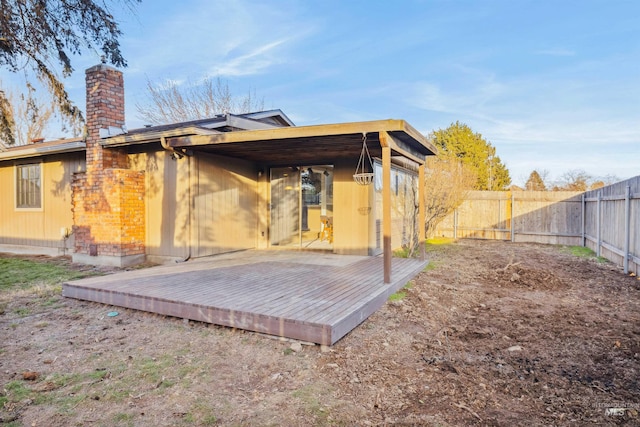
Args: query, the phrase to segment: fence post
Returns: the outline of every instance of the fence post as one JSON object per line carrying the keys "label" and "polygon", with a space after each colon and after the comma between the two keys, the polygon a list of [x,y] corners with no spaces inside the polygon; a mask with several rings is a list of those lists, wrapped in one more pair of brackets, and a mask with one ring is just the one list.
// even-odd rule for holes
{"label": "fence post", "polygon": [[596,228],[597,234],[596,239],[597,241],[596,256],[599,257],[601,256],[601,207],[602,195],[601,191],[598,191],[597,196],[597,207],[596,218],[597,224]]}
{"label": "fence post", "polygon": [[629,273],[630,242],[630,186],[627,184],[625,194],[625,225],[624,223],[625,231],[624,256],[623,265],[625,274]]}
{"label": "fence post", "polygon": [[511,198],[510,203],[511,201],[510,218],[511,238],[511,242],[515,242],[515,233],[514,224],[515,226],[514,217],[515,217],[514,210],[515,206],[514,201],[514,194],[512,191],[511,196]]}
{"label": "fence post", "polygon": [[454,232],[453,239],[455,240],[457,239],[457,235],[458,217],[458,208],[454,209],[454,215],[453,234]]}
{"label": "fence post", "polygon": [[582,247],[586,247],[586,200],[585,193],[583,193],[581,197],[582,216],[581,221],[581,229],[582,243]]}

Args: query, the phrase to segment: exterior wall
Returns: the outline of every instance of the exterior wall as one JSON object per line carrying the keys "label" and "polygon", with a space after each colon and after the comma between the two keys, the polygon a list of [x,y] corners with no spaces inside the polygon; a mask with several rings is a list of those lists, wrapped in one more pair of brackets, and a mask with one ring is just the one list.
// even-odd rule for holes
{"label": "exterior wall", "polygon": [[146,189],[145,195],[146,253],[149,259],[161,261],[167,259],[186,259],[257,247],[258,199],[257,169],[249,162],[198,153],[194,156],[174,160],[166,150],[130,155],[131,168],[138,171],[146,171],[145,185]]}
{"label": "exterior wall", "polygon": [[[418,209],[417,193],[418,187],[417,174],[392,164],[391,169],[391,220],[392,224],[391,247],[393,251],[411,245],[412,237],[417,238]],[[374,165],[375,181],[373,186],[374,210],[371,234],[373,239],[371,243],[372,254],[381,254],[383,250],[382,221],[382,164],[376,161]]]}
{"label": "exterior wall", "polygon": [[[70,231],[73,224],[71,199],[72,193],[71,184],[74,173],[83,171],[85,167],[84,153],[70,153],[63,156],[50,156],[43,159],[25,159],[17,161],[8,161],[0,163],[0,244],[24,245],[54,248],[63,248],[63,241],[61,235],[61,229],[65,228]],[[15,164],[35,163],[42,161],[41,175],[42,193],[42,209],[29,211],[16,209],[15,180]],[[67,241],[68,249],[72,242]]]}
{"label": "exterior wall", "polygon": [[145,171],[145,242],[147,258],[153,260],[157,257],[183,259],[187,258],[190,252],[189,243],[189,195],[190,190],[188,158],[177,160],[172,159],[169,153],[163,150],[152,152],[130,155],[130,163],[133,170]]}
{"label": "exterior wall", "polygon": [[257,247],[258,205],[258,175],[256,166],[249,162],[240,160],[207,155],[200,155],[193,158],[195,165],[192,171],[193,223],[193,243],[192,256],[198,257]]}
{"label": "exterior wall", "polygon": [[372,185],[366,186],[359,185],[352,179],[357,159],[354,161],[339,161],[334,164],[334,222],[334,253],[338,254],[359,255],[370,255],[373,250],[370,246],[371,222],[375,211],[372,207],[373,203],[373,194]]}
{"label": "exterior wall", "polygon": [[269,234],[270,212],[270,206],[269,202],[270,198],[270,186],[268,168],[263,166],[260,170],[257,187],[258,191],[257,196],[258,222],[257,223],[257,238],[256,247],[259,249],[267,249],[269,246]]}

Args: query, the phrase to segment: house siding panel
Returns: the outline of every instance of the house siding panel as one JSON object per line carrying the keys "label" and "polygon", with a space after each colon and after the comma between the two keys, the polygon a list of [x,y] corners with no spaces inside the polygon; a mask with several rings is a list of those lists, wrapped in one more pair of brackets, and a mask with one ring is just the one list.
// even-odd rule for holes
{"label": "house siding panel", "polygon": [[255,248],[257,244],[258,202],[257,169],[252,163],[244,161],[203,154],[191,160],[196,164],[192,171],[193,197],[194,206],[192,234],[194,238],[192,256],[205,256],[245,249]]}
{"label": "house siding panel", "polygon": [[165,151],[138,154],[130,156],[130,164],[133,169],[145,172],[146,179],[145,206],[146,227],[145,236],[146,254],[151,256],[185,258],[189,255],[189,224],[188,220],[189,206],[189,198],[188,159],[175,160]]}
{"label": "house siding panel", "polygon": [[[19,210],[15,208],[15,162],[3,162],[0,166],[0,244],[25,245],[53,248],[62,246],[61,233],[62,228],[71,229],[73,223],[71,207],[71,182],[73,173],[85,170],[84,153],[73,153],[62,156],[51,156],[44,159],[41,164],[42,194],[42,209],[33,211]],[[27,159],[21,163],[30,163]]]}
{"label": "house siding panel", "polygon": [[199,153],[194,156],[175,160],[165,151],[130,155],[130,163],[134,169],[146,171],[146,241],[147,255],[154,257],[183,258],[204,256],[256,247],[258,215],[257,170],[253,163]]}
{"label": "house siding panel", "polygon": [[369,237],[371,216],[375,213],[373,209],[368,209],[372,206],[373,190],[371,185],[365,186],[357,184],[353,179],[353,175],[357,159],[350,161],[338,161],[334,165],[334,253],[350,255],[369,255],[370,249],[370,241]]}

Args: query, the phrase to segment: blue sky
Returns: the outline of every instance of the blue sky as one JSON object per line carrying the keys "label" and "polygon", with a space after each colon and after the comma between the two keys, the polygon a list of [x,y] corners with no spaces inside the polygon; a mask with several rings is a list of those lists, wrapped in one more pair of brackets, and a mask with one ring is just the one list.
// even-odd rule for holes
{"label": "blue sky", "polygon": [[[640,1],[595,0],[521,0],[327,1],[286,0],[272,1],[226,0],[146,1],[138,6],[136,15],[120,13],[123,28],[122,51],[130,66],[124,70],[128,128],[143,126],[134,105],[145,96],[146,78],[159,82],[171,80],[184,84],[210,76],[227,80],[234,93],[241,96],[254,89],[267,108],[281,108],[297,125],[402,118],[426,135],[459,119],[492,143],[511,173],[513,182],[522,185],[533,169],[547,170],[552,179],[571,169],[582,169],[594,176],[615,175],[622,178],[640,175]],[[67,81],[72,99],[84,108],[84,69],[98,62],[98,57],[87,53],[75,61],[76,72]]]}

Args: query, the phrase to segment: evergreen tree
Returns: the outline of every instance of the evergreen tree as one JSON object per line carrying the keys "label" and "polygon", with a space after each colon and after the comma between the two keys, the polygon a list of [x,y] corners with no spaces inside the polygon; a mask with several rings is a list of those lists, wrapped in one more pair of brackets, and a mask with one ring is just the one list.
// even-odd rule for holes
{"label": "evergreen tree", "polygon": [[443,155],[457,158],[462,164],[470,168],[477,178],[474,189],[481,190],[504,190],[510,185],[511,179],[508,170],[496,153],[496,149],[478,133],[474,133],[468,125],[456,121],[447,128],[434,131],[430,134],[430,138]]}
{"label": "evergreen tree", "polygon": [[525,185],[525,189],[528,191],[546,191],[546,186],[542,178],[536,169],[531,173]]}

